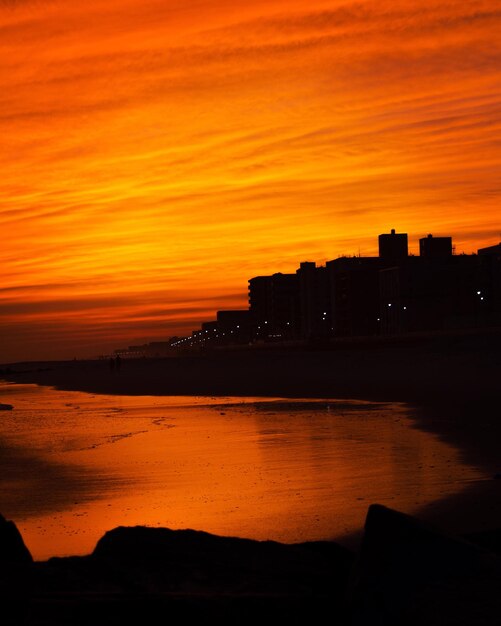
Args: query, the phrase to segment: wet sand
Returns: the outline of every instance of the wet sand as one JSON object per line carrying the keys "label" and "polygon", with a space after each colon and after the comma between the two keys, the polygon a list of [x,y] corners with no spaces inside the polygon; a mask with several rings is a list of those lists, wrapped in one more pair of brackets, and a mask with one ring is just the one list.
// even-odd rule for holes
{"label": "wet sand", "polygon": [[501,332],[440,337],[375,345],[355,344],[327,350],[271,349],[232,351],[154,360],[124,361],[120,373],[110,371],[106,361],[81,361],[60,363],[18,364],[9,367],[15,372],[2,376],[8,380],[54,386],[60,389],[123,395],[176,395],[344,398],[406,402],[414,405],[416,427],[428,430],[458,448],[464,462],[479,468],[491,479],[475,483],[461,495],[442,500],[426,508],[421,517],[453,532],[464,533],[501,527],[501,481],[493,477],[501,471],[499,448],[501,429],[499,404],[501,385]]}
{"label": "wet sand", "polygon": [[422,508],[487,478],[483,473],[458,461],[458,451],[430,433],[414,428],[407,404],[338,400],[252,398],[98,395],[23,384],[0,383],[0,396],[8,397],[17,407],[1,422],[0,439],[4,444],[0,458],[0,511],[16,522],[34,559],[89,554],[105,531],[120,525],[202,529],[213,534],[292,543],[330,539],[344,543],[343,538],[362,530],[369,503],[377,502],[417,516]]}

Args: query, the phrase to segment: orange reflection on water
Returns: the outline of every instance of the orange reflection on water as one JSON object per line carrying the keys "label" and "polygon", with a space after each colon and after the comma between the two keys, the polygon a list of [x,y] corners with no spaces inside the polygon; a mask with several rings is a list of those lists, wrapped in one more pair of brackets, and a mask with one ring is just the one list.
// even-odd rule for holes
{"label": "orange reflection on water", "polygon": [[17,523],[30,550],[38,560],[55,555],[88,554],[105,531],[120,525],[144,525],[199,529],[214,533],[290,542],[340,537],[361,528],[369,504],[378,501],[411,513],[429,502],[459,491],[467,480],[479,477],[478,472],[459,463],[456,452],[431,435],[414,429],[405,405],[346,401],[293,401],[273,399],[134,397],[95,396],[74,392],[63,392],[31,386],[0,385],[0,398],[16,407],[5,415],[0,432],[0,442],[7,452],[3,457],[0,511]]}

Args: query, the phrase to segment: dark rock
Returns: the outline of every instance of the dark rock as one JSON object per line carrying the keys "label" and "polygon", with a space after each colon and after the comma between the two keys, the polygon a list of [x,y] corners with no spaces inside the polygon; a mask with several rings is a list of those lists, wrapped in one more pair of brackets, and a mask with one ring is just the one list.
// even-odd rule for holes
{"label": "dark rock", "polygon": [[265,614],[271,621],[297,623],[320,623],[327,612],[332,624],[345,624],[344,595],[354,557],[351,552],[332,542],[313,542],[291,545],[217,536],[192,530],[175,531],[163,528],[121,527],[108,532],[98,543],[92,556],[53,558],[46,562],[36,563],[35,591],[30,605],[40,624],[82,624],[96,626],[150,623],[157,623],[159,614],[166,615],[174,623],[256,624]]}
{"label": "dark rock", "polygon": [[318,542],[290,545],[269,541],[262,542],[245,539],[215,536],[201,531],[138,527],[119,527],[107,533],[99,541],[92,555],[93,559],[116,567],[123,575],[122,584],[135,582],[136,589],[196,590],[247,593],[279,593],[343,595],[353,559],[352,553],[333,542]]}
{"label": "dark rock", "polygon": [[0,515],[0,564],[7,563],[32,563],[33,559],[29,551],[25,545],[21,535],[14,522],[5,520],[4,516]]}
{"label": "dark rock", "polygon": [[500,556],[501,556],[501,529],[493,529],[491,530],[481,531],[467,534],[464,538],[468,541],[484,548]]}
{"label": "dark rock", "polygon": [[15,524],[11,521],[7,521],[0,514],[0,601],[2,608],[0,623],[7,625],[16,625],[26,623],[29,598],[32,592],[33,578],[33,559],[22,538]]}
{"label": "dark rock", "polygon": [[501,613],[501,597],[498,593],[501,585],[501,560],[494,554],[461,539],[450,536],[411,517],[379,505],[373,505],[369,508],[360,555],[352,576],[349,591],[349,602],[353,625],[367,625],[395,626],[400,624],[431,626],[441,624],[493,624]]}

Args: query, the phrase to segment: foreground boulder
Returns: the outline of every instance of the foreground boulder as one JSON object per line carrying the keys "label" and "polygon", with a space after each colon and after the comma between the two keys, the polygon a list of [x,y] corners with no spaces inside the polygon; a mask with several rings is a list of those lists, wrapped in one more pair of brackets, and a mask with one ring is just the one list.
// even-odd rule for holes
{"label": "foreground boulder", "polygon": [[501,561],[498,556],[476,545],[448,535],[416,519],[380,505],[373,505],[369,508],[360,555],[354,570],[349,592],[351,623],[355,626],[368,624],[385,626],[412,625],[494,624],[501,614]]}
{"label": "foreground boulder", "polygon": [[33,577],[33,559],[23,540],[21,535],[14,522],[5,520],[0,514],[0,600],[1,606],[0,623],[7,625],[27,624],[27,615],[28,601],[32,593]]}
{"label": "foreground boulder", "polygon": [[29,551],[25,545],[21,535],[13,521],[7,521],[0,513],[0,565],[7,563],[11,564],[16,563],[21,564],[32,563],[33,559]]}
{"label": "foreground boulder", "polygon": [[[327,623],[339,626],[449,626],[498,624],[501,613],[501,559],[489,549],[446,534],[416,519],[380,505],[372,505],[368,513],[363,541],[357,563],[349,551],[332,542],[310,542],[292,545],[219,536],[198,531],[140,527],[119,527],[105,534],[99,541],[93,553],[89,556],[56,558],[34,564],[14,524],[0,517],[0,595],[2,599],[1,623],[11,625],[50,626],[122,626],[129,624],[156,623],[160,614],[173,623],[207,623],[253,625],[262,620],[280,623]],[[500,530],[472,537],[485,545],[499,547]]]}
{"label": "foreground boulder", "polygon": [[99,541],[92,555],[92,559],[103,564],[119,564],[121,569],[135,575],[136,583],[145,587],[145,582],[157,589],[187,589],[244,593],[255,592],[325,594],[343,596],[353,561],[353,553],[332,542],[313,542],[290,545],[275,542],[216,536],[205,532],[190,530],[172,530],[165,528],[138,527],[120,527],[106,533]]}
{"label": "foreground boulder", "polygon": [[252,625],[266,617],[269,621],[279,623],[321,623],[325,614],[330,615],[329,624],[342,626],[346,625],[345,592],[354,557],[351,552],[332,542],[310,542],[292,545],[218,536],[199,531],[140,527],[118,527],[102,536],[91,556],[55,558],[37,565],[36,591],[31,602],[31,611],[37,620],[33,624],[102,626],[158,623],[158,615],[165,616],[166,623],[206,623]]}

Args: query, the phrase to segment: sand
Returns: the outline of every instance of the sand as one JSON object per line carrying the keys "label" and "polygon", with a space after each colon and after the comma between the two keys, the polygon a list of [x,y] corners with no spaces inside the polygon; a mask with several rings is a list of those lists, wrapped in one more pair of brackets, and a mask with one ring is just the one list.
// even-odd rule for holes
{"label": "sand", "polygon": [[495,477],[501,472],[501,456],[498,451],[501,426],[499,403],[501,374],[501,331],[415,338],[388,342],[355,342],[326,347],[288,349],[266,346],[260,349],[231,350],[181,355],[172,358],[123,361],[120,372],[110,370],[107,360],[13,364],[9,366],[11,372],[6,374],[6,366],[0,366],[6,380],[54,386],[61,389],[111,394],[140,395],[264,396],[295,398],[348,398],[407,402],[413,406],[417,427],[431,431],[459,449],[464,462],[481,469],[490,479],[474,483],[466,492],[428,507],[421,517],[453,532],[465,533],[501,527],[501,481]]}

